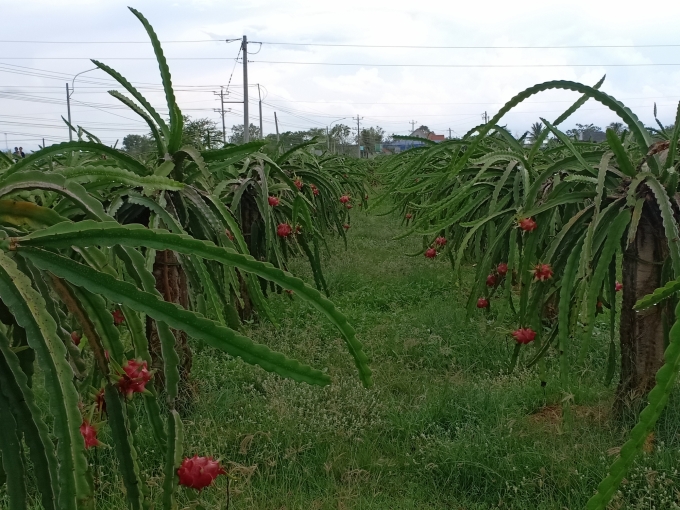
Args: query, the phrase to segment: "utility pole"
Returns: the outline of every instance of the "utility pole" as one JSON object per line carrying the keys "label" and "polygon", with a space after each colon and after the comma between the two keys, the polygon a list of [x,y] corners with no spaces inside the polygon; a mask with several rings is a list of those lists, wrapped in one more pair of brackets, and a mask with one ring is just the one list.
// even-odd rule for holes
{"label": "utility pole", "polygon": [[364,119],[363,118],[363,117],[360,118],[358,114],[357,115],[356,119],[352,118],[352,119],[357,121],[357,144],[359,155],[360,159],[362,154],[361,149],[361,141],[360,120]]}
{"label": "utility pole", "polygon": [[258,87],[259,107],[259,117],[260,137],[262,139],[264,139],[263,131],[262,114],[262,102],[260,90],[260,85],[258,82],[257,87]]}
{"label": "utility pole", "polygon": [[9,154],[10,152],[9,146],[8,144],[7,133],[4,133],[5,137],[6,149]]}
{"label": "utility pole", "polygon": [[[220,109],[215,109],[214,111],[221,114],[222,122],[223,144],[226,144],[226,130],[225,123],[224,96],[224,92],[221,86],[219,95],[221,104]],[[214,91],[213,94],[218,95]]]}
{"label": "utility pole", "polygon": [[411,135],[415,130],[415,125],[417,122],[418,121],[412,120],[411,122],[410,120],[411,128]]}
{"label": "utility pole", "polygon": [[484,121],[485,124],[488,123],[488,116],[486,110],[482,115],[482,117]]}
{"label": "utility pole", "polygon": [[243,102],[244,106],[244,126],[243,143],[249,143],[249,130],[248,91],[248,83],[247,64],[248,60],[247,49],[247,36],[244,34],[242,43],[243,61],[243,90],[244,98]]}
{"label": "utility pole", "polygon": [[275,112],[274,111],[275,122],[277,141],[277,145],[280,141],[279,134],[279,130],[277,117],[277,113]]}
{"label": "utility pole", "polygon": [[449,134],[449,139],[452,139],[451,132],[452,132],[451,128],[448,128]]}
{"label": "utility pole", "polygon": [[69,141],[72,141],[71,117],[70,100],[69,85],[70,84],[66,83],[66,89],[67,107],[68,117],[69,127],[68,125],[69,133]]}
{"label": "utility pole", "polygon": [[42,140],[43,144],[42,142],[42,148],[45,148],[45,140],[43,136]]}

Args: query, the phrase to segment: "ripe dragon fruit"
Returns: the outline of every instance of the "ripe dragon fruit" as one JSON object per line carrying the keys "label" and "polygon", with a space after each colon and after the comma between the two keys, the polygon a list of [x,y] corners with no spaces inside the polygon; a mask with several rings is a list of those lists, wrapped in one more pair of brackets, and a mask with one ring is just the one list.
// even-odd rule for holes
{"label": "ripe dragon fruit", "polygon": [[289,224],[285,223],[284,223],[277,225],[277,235],[280,237],[285,238],[292,234],[292,228]]}
{"label": "ripe dragon fruit", "polygon": [[435,244],[440,247],[442,247],[446,245],[447,241],[448,240],[444,237],[440,236],[435,239]]}
{"label": "ripe dragon fruit", "polygon": [[508,264],[504,262],[500,262],[502,263],[499,263],[496,269],[497,273],[501,276],[505,276],[507,274],[508,270]]}
{"label": "ripe dragon fruit", "polygon": [[80,432],[83,437],[85,444],[86,449],[87,449],[101,445],[100,441],[97,438],[97,430],[86,420],[84,420],[80,427]]}
{"label": "ripe dragon fruit", "polygon": [[340,202],[344,204],[346,204],[350,201],[350,197],[347,195],[342,195],[339,199]]}
{"label": "ripe dragon fruit", "polygon": [[320,192],[319,191],[319,190],[314,184],[310,184],[310,187],[312,191],[314,196],[318,196]]}
{"label": "ripe dragon fruit", "polygon": [[530,328],[521,328],[514,331],[512,335],[518,343],[523,344],[527,344],[535,340],[536,332]]}
{"label": "ripe dragon fruit", "polygon": [[518,226],[524,231],[526,232],[530,232],[536,229],[537,227],[537,223],[531,218],[524,218],[518,222]]}
{"label": "ripe dragon fruit", "polygon": [[615,291],[618,292],[622,290],[623,290],[623,284],[617,281],[616,280],[615,287]]}
{"label": "ripe dragon fruit", "polygon": [[179,484],[198,490],[200,490],[212,484],[217,477],[222,474],[226,474],[226,471],[220,466],[219,462],[210,457],[199,457],[195,454],[194,457],[184,459],[177,471],[179,479]]}
{"label": "ripe dragon fruit", "polygon": [[493,274],[489,274],[486,279],[486,285],[489,287],[493,287],[496,285],[497,281],[497,279],[495,275]]}
{"label": "ripe dragon fruit", "polygon": [[130,397],[135,393],[141,393],[145,391],[145,385],[149,382],[153,375],[148,369],[146,361],[140,361],[133,359],[127,361],[122,367],[123,371],[118,380],[118,387],[125,397]]}
{"label": "ripe dragon fruit", "polygon": [[405,216],[406,219],[408,220],[412,219],[413,215],[411,213],[407,213]]}
{"label": "ripe dragon fruit", "polygon": [[485,298],[479,298],[477,301],[477,305],[476,303],[477,308],[484,309],[489,307],[489,301]]}
{"label": "ripe dragon fruit", "polygon": [[303,186],[303,182],[300,178],[296,178],[294,181],[294,184],[298,190],[301,190]]}
{"label": "ripe dragon fruit", "polygon": [[350,228],[350,225],[348,224],[344,224],[343,227],[346,231],[347,230]]}
{"label": "ripe dragon fruit", "polygon": [[436,257],[437,255],[437,250],[434,248],[429,248],[424,252],[425,257],[432,259]]}
{"label": "ripe dragon fruit", "polygon": [[268,202],[270,206],[275,207],[279,205],[280,201],[278,197],[273,196],[269,196],[268,198]]}
{"label": "ripe dragon fruit", "polygon": [[81,337],[78,332],[74,331],[70,335],[73,342],[78,347],[81,341]]}

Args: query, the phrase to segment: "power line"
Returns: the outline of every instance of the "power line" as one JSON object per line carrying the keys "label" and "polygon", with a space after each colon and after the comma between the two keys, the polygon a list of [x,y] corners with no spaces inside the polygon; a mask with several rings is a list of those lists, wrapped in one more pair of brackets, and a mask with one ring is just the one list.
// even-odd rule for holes
{"label": "power line", "polygon": [[[368,63],[346,62],[312,62],[290,61],[248,60],[249,63],[300,65],[343,66],[382,67],[405,67],[428,68],[558,68],[581,67],[659,67],[680,66],[680,63],[635,63],[631,64],[615,63],[571,64],[431,64],[409,63]],[[1,57],[0,60],[92,60],[88,57]],[[236,60],[232,57],[166,57],[166,60],[216,60],[221,61]],[[154,57],[100,57],[95,60],[119,60],[132,61],[145,60],[156,61]]]}
{"label": "power line", "polygon": [[[393,45],[356,44],[352,43],[302,43],[275,41],[251,41],[251,42],[265,45],[292,46],[333,47],[400,49],[457,49],[461,50],[472,49],[585,49],[608,48],[667,48],[680,47],[680,44],[614,44],[572,45],[543,45],[539,46],[519,45],[509,45],[505,46],[497,45]],[[29,40],[0,40],[0,43],[35,44],[149,44],[149,40],[141,41],[51,41]],[[200,39],[196,40],[173,40],[161,41],[162,44],[185,44],[219,42],[229,42],[233,39]]]}
{"label": "power line", "polygon": [[419,45],[379,45],[357,44],[321,43],[300,43],[280,42],[262,41],[261,44],[270,45],[297,46],[336,47],[371,48],[419,49],[561,49],[616,48],[646,48],[669,47],[680,47],[680,44],[653,44],[631,45],[573,45],[551,46],[453,46]]}
{"label": "power line", "polygon": [[680,63],[648,63],[626,64],[490,64],[413,64],[409,63],[405,64],[354,63],[318,62],[282,61],[275,61],[255,60],[250,62],[255,63],[301,65],[343,66],[384,67],[406,67],[429,68],[551,68],[556,67],[560,68],[579,67],[643,67],[666,66],[680,66]]}

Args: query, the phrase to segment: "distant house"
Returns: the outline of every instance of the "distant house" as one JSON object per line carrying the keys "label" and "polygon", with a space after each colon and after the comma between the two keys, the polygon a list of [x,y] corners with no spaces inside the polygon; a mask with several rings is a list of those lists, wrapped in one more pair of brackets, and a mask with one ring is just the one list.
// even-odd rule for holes
{"label": "distant house", "polygon": [[[396,139],[389,143],[383,144],[382,151],[384,153],[398,153],[412,148],[424,146],[426,143],[413,140],[402,140]],[[437,135],[426,126],[421,126],[410,133],[408,136],[418,138],[427,139],[439,143],[445,140],[445,135]]]}
{"label": "distant house", "polygon": [[428,134],[427,138],[432,141],[437,142],[441,142],[445,140],[445,135],[438,135],[433,132],[432,132]]}

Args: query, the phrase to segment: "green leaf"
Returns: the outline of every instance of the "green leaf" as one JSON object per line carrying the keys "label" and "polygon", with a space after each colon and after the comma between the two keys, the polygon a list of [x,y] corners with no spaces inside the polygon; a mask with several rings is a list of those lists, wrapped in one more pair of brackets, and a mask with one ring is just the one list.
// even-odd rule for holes
{"label": "green leaf", "polygon": [[359,370],[360,376],[365,385],[371,386],[371,372],[367,364],[367,358],[362,349],[361,343],[356,339],[354,330],[349,324],[345,316],[336,309],[334,304],[315,289],[306,284],[301,280],[267,263],[258,261],[248,255],[238,253],[233,250],[216,246],[212,243],[170,233],[166,231],[147,229],[139,225],[122,226],[116,222],[95,222],[87,220],[76,224],[61,224],[21,238],[20,244],[24,246],[59,247],[100,245],[110,246],[117,244],[128,246],[142,246],[162,250],[169,249],[181,253],[194,255],[226,264],[257,275],[295,292],[298,297],[308,302],[321,312],[337,327],[343,336]]}
{"label": "green leaf", "polygon": [[637,173],[617,134],[612,129],[606,129],[606,138],[609,145],[614,154],[619,165],[621,172],[630,177],[635,177],[636,173]]}
{"label": "green leaf", "polygon": [[[640,414],[638,422],[635,427],[631,430],[628,441],[621,448],[619,456],[610,467],[609,474],[598,486],[596,494],[590,498],[586,506],[586,510],[605,510],[626,474],[632,465],[666,405],[670,393],[675,385],[680,367],[680,320],[676,320],[669,334],[669,344],[664,354],[665,363],[658,371],[656,375],[656,384],[648,396],[648,404]],[[680,302],[675,310],[675,317],[680,317]]]}
{"label": "green leaf", "polygon": [[[148,292],[141,291],[134,286],[92,269],[60,255],[35,248],[24,247],[16,250],[18,253],[30,260],[37,266],[88,290],[93,293],[105,296],[111,301],[121,303],[150,316],[209,344],[231,355],[240,357],[248,363],[260,365],[264,369],[295,380],[307,382],[311,384],[328,384],[329,380],[327,375],[273,351],[262,345],[255,344],[248,338],[240,335],[214,321],[209,320],[198,314],[184,309],[173,303],[167,302]],[[169,247],[160,249],[174,249]]]}
{"label": "green leaf", "polygon": [[78,406],[79,397],[72,383],[73,373],[66,359],[66,348],[56,333],[56,322],[45,310],[46,306],[41,296],[32,288],[29,278],[18,270],[15,263],[5,255],[0,252],[0,297],[13,315],[19,325],[25,329],[29,346],[35,351],[45,378],[45,387],[48,393],[50,409],[55,421],[54,433],[57,438],[57,455],[59,459],[59,481],[61,488],[59,495],[59,508],[66,509],[93,508],[92,491],[87,471],[87,462],[84,452],[84,443],[79,430],[82,420]]}
{"label": "green leaf", "polygon": [[125,153],[102,144],[91,142],[77,141],[55,144],[35,152],[22,159],[8,170],[3,173],[0,177],[3,181],[7,177],[15,173],[20,171],[33,169],[32,166],[51,156],[77,151],[91,152],[97,154],[103,154],[110,157],[114,160],[121,164],[121,166],[140,175],[146,175],[150,172],[140,162]]}
{"label": "green leaf", "polygon": [[10,405],[4,394],[0,390],[0,417],[2,417],[2,425],[0,428],[0,456],[6,476],[7,492],[9,499],[9,510],[25,510],[27,501],[25,478],[25,473],[20,436],[15,418],[11,410]]}
{"label": "green leaf", "polygon": [[140,176],[124,169],[107,166],[101,166],[94,165],[90,166],[70,167],[58,170],[58,173],[65,176],[68,180],[74,180],[80,182],[109,183],[123,185],[133,187],[143,187],[152,190],[170,190],[177,191],[184,188],[184,184],[179,182],[156,175],[146,176]]}
{"label": "green leaf", "polygon": [[53,445],[47,426],[42,418],[42,414],[36,402],[33,391],[28,384],[28,378],[21,368],[19,359],[11,347],[9,341],[4,335],[0,333],[0,387],[7,396],[9,403],[18,417],[26,444],[29,448],[30,456],[37,486],[40,492],[43,509],[48,510],[56,509],[56,502],[59,491],[59,485],[57,471],[58,464]]}
{"label": "green leaf", "polygon": [[165,92],[167,106],[169,110],[170,122],[170,136],[168,142],[168,149],[170,153],[174,153],[180,146],[182,134],[183,120],[181,113],[176,102],[174,92],[172,87],[170,71],[159,40],[153,28],[144,16],[140,12],[129,6],[130,11],[137,17],[144,27],[150,39],[159,67],[161,75],[163,87]]}
{"label": "green leaf", "polygon": [[174,510],[177,508],[175,499],[175,495],[178,483],[177,470],[180,466],[183,452],[183,425],[179,414],[174,409],[170,411],[170,416],[168,422],[168,449],[166,453],[166,459],[165,463],[162,500],[164,510]]}

